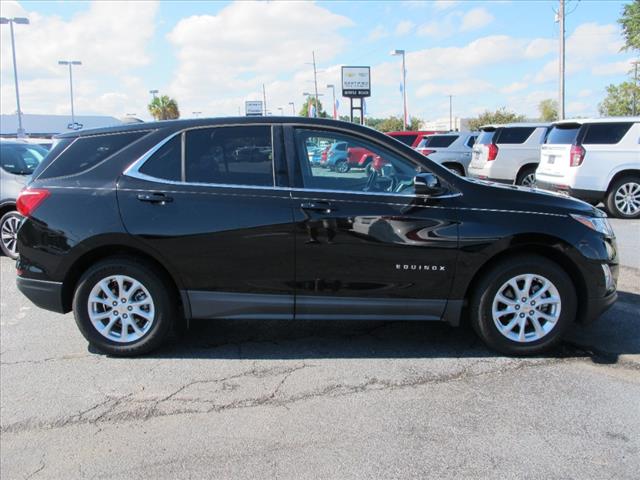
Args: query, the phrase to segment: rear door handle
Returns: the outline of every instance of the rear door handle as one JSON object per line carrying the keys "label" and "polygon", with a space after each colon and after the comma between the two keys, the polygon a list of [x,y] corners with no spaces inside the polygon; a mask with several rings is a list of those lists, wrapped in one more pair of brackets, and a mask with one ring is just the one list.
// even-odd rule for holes
{"label": "rear door handle", "polygon": [[148,194],[139,194],[136,198],[140,201],[145,202],[162,205],[172,202],[173,198],[168,196],[163,193],[152,193]]}
{"label": "rear door handle", "polygon": [[325,213],[330,213],[336,209],[329,203],[327,202],[303,202],[300,206],[303,210],[314,211]]}

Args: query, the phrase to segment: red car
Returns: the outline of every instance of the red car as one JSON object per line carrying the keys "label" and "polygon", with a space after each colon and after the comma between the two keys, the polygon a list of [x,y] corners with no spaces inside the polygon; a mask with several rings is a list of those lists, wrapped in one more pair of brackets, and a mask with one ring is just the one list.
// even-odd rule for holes
{"label": "red car", "polygon": [[405,144],[413,148],[415,148],[422,140],[426,135],[430,135],[436,133],[444,133],[439,131],[397,131],[395,132],[387,132],[387,135],[391,136]]}

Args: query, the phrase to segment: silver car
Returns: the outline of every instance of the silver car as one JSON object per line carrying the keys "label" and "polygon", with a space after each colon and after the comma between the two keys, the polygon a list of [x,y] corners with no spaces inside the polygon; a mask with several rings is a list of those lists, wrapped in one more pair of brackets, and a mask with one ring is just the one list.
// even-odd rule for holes
{"label": "silver car", "polygon": [[444,134],[435,134],[426,136],[418,145],[415,149],[432,160],[448,168],[461,176],[466,176],[468,167],[471,160],[472,148],[478,136],[478,132],[453,132]]}
{"label": "silver car", "polygon": [[16,198],[30,176],[48,152],[46,148],[36,144],[19,141],[4,141],[0,141],[0,248],[4,254],[12,258],[17,258],[16,247],[16,236],[22,217],[16,210]]}

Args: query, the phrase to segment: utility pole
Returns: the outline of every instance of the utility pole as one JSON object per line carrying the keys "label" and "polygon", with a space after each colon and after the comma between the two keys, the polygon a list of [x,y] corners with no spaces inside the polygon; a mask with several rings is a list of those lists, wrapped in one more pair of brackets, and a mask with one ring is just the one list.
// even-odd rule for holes
{"label": "utility pole", "polygon": [[452,120],[452,95],[449,95],[449,126],[450,126],[449,130],[452,131],[453,131]]}
{"label": "utility pole", "polygon": [[638,88],[638,65],[640,61],[637,60],[632,62],[634,66],[634,84],[632,106],[632,115],[636,117],[637,111],[637,103],[636,92]]}
{"label": "utility pole", "polygon": [[292,111],[292,115],[294,116],[296,115],[295,108],[295,103],[293,102],[289,102],[289,105],[291,105]]}
{"label": "utility pole", "polygon": [[11,42],[13,64],[14,76],[14,81],[16,98],[18,126],[17,133],[17,138],[21,138],[25,137],[25,133],[22,122],[22,113],[20,103],[20,99],[18,81],[17,66],[15,48],[14,31],[13,24],[29,24],[28,18],[20,17],[11,18],[1,17],[0,20],[0,24],[9,24],[10,28]]}
{"label": "utility pole", "polygon": [[559,88],[558,111],[559,120],[563,120],[565,117],[565,0],[559,0],[559,9],[557,15],[559,26]]}
{"label": "utility pole", "polygon": [[263,100],[264,116],[267,116],[267,110],[266,93],[265,86],[266,85],[262,84],[263,94]]}
{"label": "utility pole", "polygon": [[319,107],[318,92],[317,77],[317,73],[315,55],[315,51],[312,51],[313,65],[314,76],[315,96],[315,103],[316,117],[319,117]]}

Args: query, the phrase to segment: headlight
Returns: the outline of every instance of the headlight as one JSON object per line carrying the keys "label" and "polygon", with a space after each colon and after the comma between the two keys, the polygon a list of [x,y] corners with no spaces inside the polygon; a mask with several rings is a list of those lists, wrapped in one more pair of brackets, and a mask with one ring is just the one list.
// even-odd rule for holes
{"label": "headlight", "polygon": [[571,214],[571,217],[587,227],[602,234],[610,236],[614,236],[614,233],[606,217],[589,217],[575,214]]}

